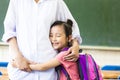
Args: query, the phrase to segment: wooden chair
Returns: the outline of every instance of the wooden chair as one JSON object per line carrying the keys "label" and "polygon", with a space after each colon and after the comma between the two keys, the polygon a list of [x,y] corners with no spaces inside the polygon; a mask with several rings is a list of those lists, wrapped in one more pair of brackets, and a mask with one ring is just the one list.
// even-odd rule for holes
{"label": "wooden chair", "polygon": [[111,79],[118,79],[118,78],[120,75],[120,66],[116,65],[106,65],[101,68],[103,77],[104,80]]}
{"label": "wooden chair", "polygon": [[0,69],[1,75],[0,76],[0,80],[9,80],[7,70],[6,66],[7,67],[8,62],[0,62]]}

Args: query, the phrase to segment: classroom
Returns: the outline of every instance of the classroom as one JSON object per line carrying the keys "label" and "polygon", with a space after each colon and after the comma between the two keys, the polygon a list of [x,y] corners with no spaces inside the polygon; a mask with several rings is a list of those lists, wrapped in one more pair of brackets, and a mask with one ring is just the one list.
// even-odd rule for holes
{"label": "classroom", "polygon": [[[120,6],[120,0],[64,0],[78,24],[80,31],[80,32],[82,39],[82,44],[80,45],[80,49],[82,49],[82,52],[85,53],[91,54],[97,63],[99,65],[102,71],[104,80],[115,79],[116,79],[120,78],[120,36],[119,38],[120,32],[120,9],[119,4]],[[8,6],[9,2],[9,0],[1,0],[0,5],[0,80],[8,80],[6,65],[8,61],[8,49],[9,45],[1,40],[4,32],[4,27],[3,23]],[[104,68],[106,69],[108,66],[109,70],[102,70]],[[3,63],[3,67],[2,65]]]}

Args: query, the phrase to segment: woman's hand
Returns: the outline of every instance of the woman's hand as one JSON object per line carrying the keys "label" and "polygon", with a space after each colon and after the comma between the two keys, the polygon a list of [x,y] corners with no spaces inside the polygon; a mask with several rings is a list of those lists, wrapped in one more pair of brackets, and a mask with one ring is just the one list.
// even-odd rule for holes
{"label": "woman's hand", "polygon": [[78,40],[73,40],[73,44],[72,47],[69,48],[68,53],[64,58],[65,60],[70,61],[77,61],[77,60],[79,56],[79,48],[80,50],[79,45],[77,41]]}
{"label": "woman's hand", "polygon": [[20,68],[18,69],[25,71],[30,72],[31,70],[29,66],[30,61],[25,58],[22,54],[18,47],[17,41],[16,37],[13,37],[8,40],[9,46],[9,51],[11,56],[12,54],[12,58],[14,61],[15,66],[16,64],[16,68]]}
{"label": "woman's hand", "polygon": [[29,66],[29,65],[31,62],[22,56],[18,56],[14,59],[13,59],[11,63],[12,63],[12,66],[18,68],[23,71],[30,72],[31,72],[31,70]]}

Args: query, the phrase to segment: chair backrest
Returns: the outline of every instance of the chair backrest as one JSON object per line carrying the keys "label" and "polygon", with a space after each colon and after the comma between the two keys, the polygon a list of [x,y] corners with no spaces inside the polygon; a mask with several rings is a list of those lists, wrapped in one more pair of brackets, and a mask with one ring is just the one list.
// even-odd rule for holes
{"label": "chair backrest", "polygon": [[7,67],[8,63],[9,62],[0,62],[0,67]]}
{"label": "chair backrest", "polygon": [[115,70],[120,71],[120,65],[106,65],[102,67],[101,70],[112,70],[117,71]]}

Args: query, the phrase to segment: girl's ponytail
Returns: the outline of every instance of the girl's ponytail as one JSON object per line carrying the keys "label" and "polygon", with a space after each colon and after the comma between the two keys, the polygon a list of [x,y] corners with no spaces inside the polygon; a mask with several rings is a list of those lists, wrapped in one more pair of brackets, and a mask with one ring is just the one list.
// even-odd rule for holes
{"label": "girl's ponytail", "polygon": [[67,24],[71,26],[72,27],[73,26],[73,22],[69,19],[67,19]]}

